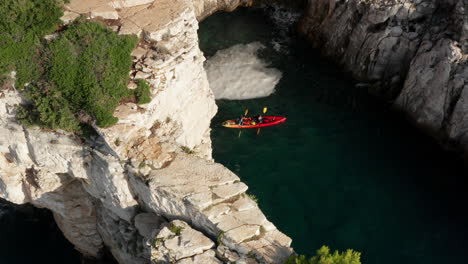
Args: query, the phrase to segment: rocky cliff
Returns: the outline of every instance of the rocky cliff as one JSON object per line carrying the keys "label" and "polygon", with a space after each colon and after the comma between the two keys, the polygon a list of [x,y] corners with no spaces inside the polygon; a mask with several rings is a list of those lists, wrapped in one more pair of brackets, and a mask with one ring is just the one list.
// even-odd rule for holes
{"label": "rocky cliff", "polygon": [[[209,4],[216,1],[154,0],[72,0],[65,8],[64,22],[68,22],[80,15],[103,21],[120,34],[135,34],[141,37],[141,42],[133,52],[134,66],[130,74],[131,79],[146,79],[151,86],[151,102],[141,106],[130,102],[121,104],[113,114],[120,119],[117,124],[107,129],[96,128],[97,135],[86,140],[60,131],[47,131],[36,128],[25,128],[15,121],[16,106],[25,102],[21,94],[11,86],[0,90],[0,197],[18,204],[27,203],[50,209],[64,235],[85,255],[98,257],[106,246],[120,263],[217,263],[238,261],[242,263],[279,263],[292,252],[290,239],[279,231],[268,221],[255,202],[246,194],[247,186],[235,175],[223,166],[211,160],[210,121],[217,109],[203,67],[204,57],[198,46],[198,19],[218,8],[227,8],[247,1],[219,1],[220,7]],[[136,84],[131,80],[127,88],[134,89]]]}
{"label": "rocky cliff", "polygon": [[458,148],[468,155],[468,54],[468,1],[456,0],[309,0],[305,14],[300,24],[300,31],[308,37],[314,47],[321,49],[324,55],[332,58],[339,63],[359,81],[361,86],[366,86],[372,91],[383,95],[392,100],[395,107],[403,112],[420,127],[438,138],[445,146]]}

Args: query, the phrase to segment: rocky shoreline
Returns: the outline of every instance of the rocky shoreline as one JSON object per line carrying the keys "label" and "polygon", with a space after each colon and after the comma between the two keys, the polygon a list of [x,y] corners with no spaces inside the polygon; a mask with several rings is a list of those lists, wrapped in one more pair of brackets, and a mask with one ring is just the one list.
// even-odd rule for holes
{"label": "rocky shoreline", "polygon": [[452,0],[435,1],[431,0],[391,0],[387,1],[375,0],[368,1],[362,0],[341,1],[309,0],[306,8],[306,12],[300,23],[300,30],[311,42],[313,46],[320,49],[324,55],[331,58],[352,74],[355,79],[372,92],[384,96],[393,102],[394,108],[404,113],[414,123],[428,133],[434,136],[446,147],[459,150],[467,157],[468,149],[468,133],[466,107],[468,84],[468,2]]}

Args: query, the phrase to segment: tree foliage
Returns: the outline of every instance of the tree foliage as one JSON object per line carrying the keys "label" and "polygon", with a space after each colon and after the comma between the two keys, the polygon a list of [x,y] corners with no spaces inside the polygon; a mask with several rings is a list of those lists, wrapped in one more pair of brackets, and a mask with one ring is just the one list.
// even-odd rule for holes
{"label": "tree foliage", "polygon": [[317,251],[317,255],[309,259],[305,255],[295,256],[291,256],[286,260],[285,264],[361,264],[360,257],[361,253],[349,249],[344,252],[334,251],[332,254],[327,246],[323,246]]}
{"label": "tree foliage", "polygon": [[150,87],[146,80],[145,80],[142,79],[137,81],[137,85],[138,85],[135,91],[135,97],[137,101],[138,104],[146,104],[151,102],[151,92]]}
{"label": "tree foliage", "polygon": [[112,115],[121,98],[132,96],[126,86],[128,79],[128,74],[132,63],[130,53],[135,47],[138,41],[135,36],[122,36],[117,34],[98,22],[82,22],[78,21],[62,32],[59,37],[49,42],[42,52],[41,60],[43,72],[40,81],[32,83],[26,91],[26,95],[30,100],[32,104],[19,111],[18,118],[27,124],[30,123],[53,129],[62,129],[70,131],[77,131],[81,123],[88,123],[95,119],[97,126],[106,127],[115,124],[118,120]]}
{"label": "tree foliage", "polygon": [[44,35],[48,34],[54,31],[60,22],[60,18],[63,14],[59,1],[55,0],[43,0],[39,1],[25,0],[0,1],[0,75],[13,71],[17,71],[17,86],[21,88],[25,83],[38,78],[38,65],[36,60],[40,41]]}

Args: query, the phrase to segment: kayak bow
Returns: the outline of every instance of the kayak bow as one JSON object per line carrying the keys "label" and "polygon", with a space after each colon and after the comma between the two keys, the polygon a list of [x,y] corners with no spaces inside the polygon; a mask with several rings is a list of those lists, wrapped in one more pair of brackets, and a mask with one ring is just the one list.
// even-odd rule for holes
{"label": "kayak bow", "polygon": [[228,120],[222,123],[223,126],[229,128],[257,128],[271,126],[279,124],[286,121],[286,117],[272,116],[264,116],[263,118],[263,122],[261,123],[257,123],[256,119],[252,117],[244,117],[243,120],[243,124],[241,125],[238,124],[238,119],[236,120]]}

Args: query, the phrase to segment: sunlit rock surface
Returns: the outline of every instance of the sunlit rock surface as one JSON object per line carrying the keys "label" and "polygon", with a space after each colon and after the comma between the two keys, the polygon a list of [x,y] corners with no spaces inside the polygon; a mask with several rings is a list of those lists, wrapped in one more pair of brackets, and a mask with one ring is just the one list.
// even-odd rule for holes
{"label": "sunlit rock surface", "polygon": [[306,12],[300,24],[300,29],[311,41],[314,46],[321,49],[324,55],[331,57],[344,66],[364,86],[368,86],[371,91],[385,95],[389,98],[396,98],[394,106],[404,112],[418,125],[441,140],[446,146],[460,148],[468,154],[467,96],[468,82],[467,52],[468,48],[468,2],[455,0],[392,0],[388,1],[378,0],[352,0],[348,1],[324,0],[309,0]]}
{"label": "sunlit rock surface", "polygon": [[[50,209],[65,235],[84,255],[98,257],[106,246],[120,263],[148,263],[157,259],[168,261],[176,259],[178,263],[220,263],[230,261],[247,261],[251,263],[280,263],[292,252],[290,239],[277,230],[245,192],[248,187],[235,175],[223,166],[213,162],[211,157],[210,122],[217,109],[203,67],[204,57],[198,46],[196,9],[191,1],[163,0],[154,1],[144,0],[113,1],[109,0],[73,0],[67,5],[63,21],[66,23],[81,15],[102,21],[120,34],[138,34],[143,39],[132,54],[134,62],[128,89],[136,89],[136,79],[146,79],[150,85],[152,102],[140,106],[132,102],[122,102],[114,114],[120,121],[112,127],[104,129],[96,128],[98,135],[85,140],[63,132],[23,127],[15,121],[16,106],[24,101],[13,86],[0,91],[0,197],[18,204],[27,203]],[[167,234],[170,221],[184,227],[180,234]],[[154,240],[159,237],[166,239],[163,247],[155,247]]]}

